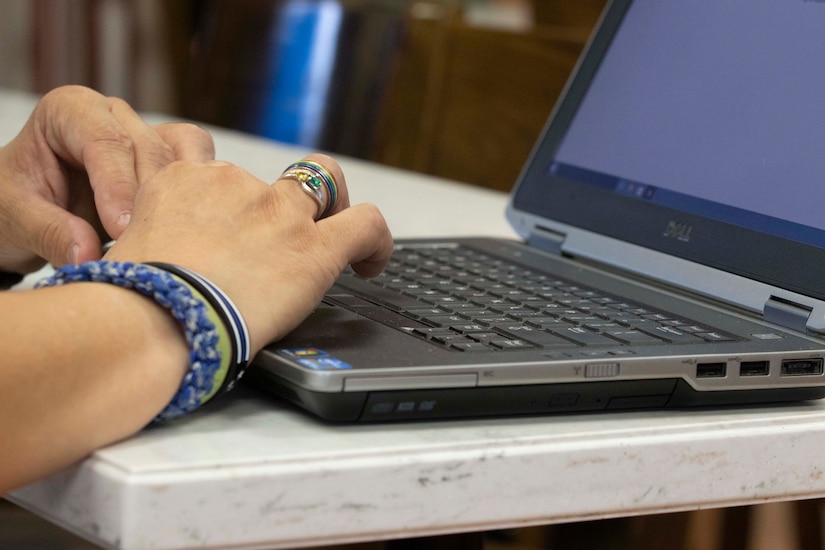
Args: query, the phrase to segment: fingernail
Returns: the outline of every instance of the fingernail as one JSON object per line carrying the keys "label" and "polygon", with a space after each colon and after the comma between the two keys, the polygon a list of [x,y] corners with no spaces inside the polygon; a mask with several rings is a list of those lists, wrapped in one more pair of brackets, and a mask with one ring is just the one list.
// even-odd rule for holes
{"label": "fingernail", "polygon": [[125,228],[129,223],[130,222],[132,213],[128,211],[127,212],[123,212],[120,216],[118,220],[118,225]]}
{"label": "fingernail", "polygon": [[68,259],[69,263],[76,266],[79,262],[79,250],[80,248],[78,244],[74,244],[69,248]]}

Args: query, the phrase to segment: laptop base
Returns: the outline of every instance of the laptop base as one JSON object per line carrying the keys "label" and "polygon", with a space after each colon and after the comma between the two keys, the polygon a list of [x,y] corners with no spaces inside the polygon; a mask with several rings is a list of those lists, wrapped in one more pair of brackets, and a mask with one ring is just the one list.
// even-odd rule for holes
{"label": "laptop base", "polygon": [[245,378],[255,386],[281,398],[325,420],[344,423],[450,419],[498,416],[534,415],[622,410],[734,406],[796,402],[825,398],[825,387],[701,392],[695,391],[683,380],[675,379],[461,388],[327,393],[308,390],[263,369],[251,369]]}

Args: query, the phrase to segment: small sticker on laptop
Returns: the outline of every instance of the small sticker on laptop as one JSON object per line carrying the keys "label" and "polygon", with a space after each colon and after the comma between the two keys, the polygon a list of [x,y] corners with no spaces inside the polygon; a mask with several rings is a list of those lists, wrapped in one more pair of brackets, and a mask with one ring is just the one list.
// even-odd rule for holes
{"label": "small sticker on laptop", "polygon": [[302,358],[328,356],[328,353],[322,350],[315,348],[286,348],[282,349],[278,349],[277,353],[286,357],[299,359]]}
{"label": "small sticker on laptop", "polygon": [[305,358],[301,358],[296,361],[302,365],[315,370],[335,370],[350,369],[353,367],[345,362],[335,358],[327,356],[321,356],[323,357]]}
{"label": "small sticker on laptop", "polygon": [[339,359],[332,357],[325,351],[315,348],[286,348],[276,350],[281,355],[295,360],[300,364],[314,370],[333,370],[352,369],[351,365]]}

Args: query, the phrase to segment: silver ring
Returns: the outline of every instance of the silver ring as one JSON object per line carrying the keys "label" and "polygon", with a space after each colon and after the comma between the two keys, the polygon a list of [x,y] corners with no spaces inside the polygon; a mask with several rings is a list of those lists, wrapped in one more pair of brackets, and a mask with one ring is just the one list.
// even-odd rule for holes
{"label": "silver ring", "polygon": [[284,171],[279,179],[290,179],[298,182],[304,191],[311,196],[318,206],[314,217],[316,221],[329,214],[334,207],[337,197],[337,186],[332,176],[324,167],[317,163],[303,160],[292,164]]}

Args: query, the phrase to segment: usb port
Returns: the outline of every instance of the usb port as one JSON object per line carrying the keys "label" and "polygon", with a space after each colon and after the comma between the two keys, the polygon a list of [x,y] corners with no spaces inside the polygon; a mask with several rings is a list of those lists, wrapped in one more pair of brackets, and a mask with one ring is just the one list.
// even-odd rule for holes
{"label": "usb port", "polygon": [[769,361],[744,361],[740,363],[739,375],[742,377],[759,376],[767,376],[769,373]]}
{"label": "usb port", "polygon": [[697,378],[721,378],[726,376],[726,362],[715,362],[713,363],[698,363],[696,374]]}
{"label": "usb port", "polygon": [[816,359],[805,359],[783,360],[781,366],[781,376],[814,376],[823,374],[823,360],[815,358]]}

